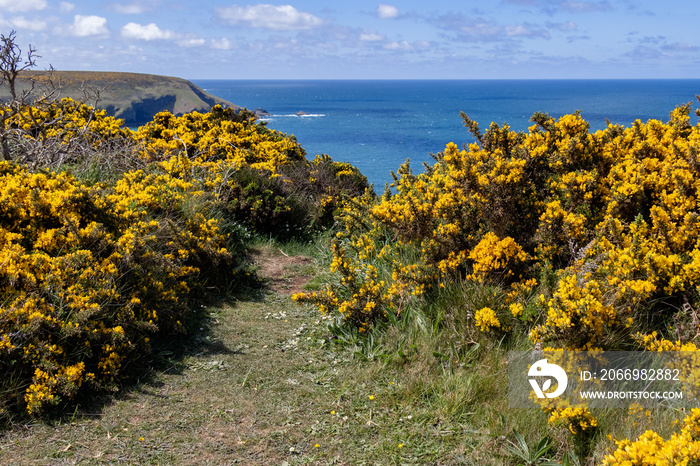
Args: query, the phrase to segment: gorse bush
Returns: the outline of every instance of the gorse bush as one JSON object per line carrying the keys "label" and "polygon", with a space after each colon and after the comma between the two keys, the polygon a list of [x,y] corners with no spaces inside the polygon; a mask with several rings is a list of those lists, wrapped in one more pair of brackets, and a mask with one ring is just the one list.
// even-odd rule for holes
{"label": "gorse bush", "polygon": [[214,219],[205,219],[199,212],[189,219],[181,210],[188,197],[201,195],[186,183],[165,175],[128,174],[113,188],[87,187],[78,183],[68,174],[38,174],[4,162],[0,166],[0,293],[3,305],[0,311],[1,363],[5,376],[2,403],[13,406],[25,404],[29,414],[38,413],[48,406],[73,397],[84,384],[99,389],[113,388],[127,366],[133,366],[149,354],[151,338],[184,332],[183,324],[193,304],[193,298],[209,281],[236,280],[233,258],[225,248],[226,242]]}
{"label": "gorse bush", "polygon": [[265,170],[243,167],[230,174],[228,181],[219,190],[219,197],[226,215],[244,222],[258,233],[273,235],[281,239],[308,236],[316,232],[329,229],[335,222],[335,213],[345,200],[362,194],[367,187],[366,178],[354,167],[346,163],[334,162],[327,156],[317,156],[315,159],[291,162],[279,167],[276,173],[272,174]]}
{"label": "gorse bush", "polygon": [[215,106],[210,113],[203,114],[195,112],[177,118],[167,112],[156,115],[154,121],[143,126],[136,132],[135,139],[145,145],[141,155],[148,160],[160,160],[169,173],[184,179],[198,179],[205,189],[216,194],[225,216],[246,224],[261,234],[271,234],[282,238],[302,235],[329,228],[335,222],[334,211],[340,207],[344,199],[362,194],[367,187],[367,180],[356,168],[346,163],[335,162],[327,156],[318,156],[311,162],[304,157],[305,152],[294,139],[268,129],[262,124],[256,124],[254,115],[246,111],[239,112]]}
{"label": "gorse bush", "polygon": [[672,434],[669,439],[665,440],[654,431],[648,430],[635,441],[627,439],[616,441],[617,449],[611,454],[606,456],[602,462],[603,466],[622,465],[639,466],[655,464],[682,465],[691,465],[700,463],[700,409],[696,408],[683,420],[683,425],[680,432]]}
{"label": "gorse bush", "polygon": [[136,144],[132,131],[122,125],[122,121],[106,116],[105,110],[97,110],[85,104],[69,98],[35,104],[17,103],[13,106],[7,105],[0,107],[0,121],[4,122],[1,138],[8,159],[21,164],[26,164],[31,168],[58,169],[62,167],[70,167],[77,171],[84,171],[95,165],[99,165],[104,177],[111,171],[122,171],[146,165],[135,154],[134,148]]}
{"label": "gorse bush", "polygon": [[[355,168],[323,156],[308,162],[296,140],[256,123],[253,114],[215,107],[210,114],[193,113],[178,117],[165,112],[134,132],[121,126],[121,122],[74,100],[64,100],[2,107],[7,159],[0,167],[0,367],[4,376],[0,386],[0,414],[23,410],[33,416],[77,399],[79,393],[116,388],[148,360],[152,345],[160,339],[186,332],[200,300],[235,289],[237,285],[250,283],[252,277],[241,250],[247,226],[257,233],[292,236],[333,226],[334,212],[345,199],[367,189],[366,179]],[[80,181],[68,172],[79,174],[87,183]]]}
{"label": "gorse bush", "polygon": [[[527,335],[531,345],[568,350],[672,350],[695,351],[700,317],[700,159],[700,125],[690,125],[690,103],[672,111],[668,123],[654,120],[625,127],[609,124],[605,129],[593,132],[577,112],[557,119],[537,113],[528,132],[515,132],[493,123],[483,134],[476,123],[463,114],[464,121],[477,141],[461,149],[451,142],[419,176],[413,173],[408,162],[401,167],[382,197],[363,196],[342,211],[345,228],[334,241],[332,269],[337,278],[323,290],[294,295],[295,301],[317,305],[322,312],[340,314],[347,324],[366,332],[373,324],[406,311],[408,305],[430,307],[431,301],[440,299],[442,289],[488,290],[504,299],[470,300],[466,294],[463,304],[442,311],[449,321],[463,321],[464,317],[449,314],[464,313],[473,330],[452,345],[463,348],[475,333],[501,342],[517,333]],[[666,441],[652,432],[636,441],[622,440],[608,464],[656,464],[650,458],[697,458],[696,453],[667,455],[668,451],[697,451],[697,438],[686,429]],[[551,426],[563,426],[574,435],[577,452],[586,456],[599,423],[586,406],[546,406]],[[695,414],[686,423],[696,424]]]}
{"label": "gorse bush", "polygon": [[106,116],[106,111],[94,109],[86,104],[69,98],[63,98],[40,106],[34,105],[27,105],[20,107],[18,112],[5,120],[6,130],[21,130],[18,134],[29,140],[36,139],[58,138],[63,144],[69,144],[84,133],[95,146],[112,138],[119,137],[129,137],[133,133],[127,128],[122,126],[121,120]]}
{"label": "gorse bush", "polygon": [[294,138],[268,129],[263,125],[255,123],[255,116],[246,110],[239,112],[216,105],[209,113],[193,112],[177,117],[168,112],[158,113],[151,122],[139,127],[135,134],[135,138],[144,143],[142,156],[149,160],[167,160],[173,155],[183,155],[191,160],[196,166],[213,166],[221,161],[226,161],[229,165],[243,166],[275,172],[277,168],[289,162],[303,160],[305,154]]}
{"label": "gorse bush", "polygon": [[[531,316],[531,341],[568,349],[626,349],[643,347],[635,332],[654,330],[683,339],[678,326],[664,328],[662,318],[683,309],[697,309],[700,266],[700,218],[696,210],[700,188],[697,153],[700,148],[700,128],[690,126],[689,105],[675,109],[668,124],[652,120],[645,124],[638,121],[629,129],[613,125],[590,134],[588,125],[577,113],[555,120],[544,115],[535,115],[536,124],[526,134],[493,124],[482,136],[476,124],[464,117],[478,141],[461,150],[451,143],[436,158],[435,164],[416,176],[405,163],[394,182],[395,193],[387,192],[379,199],[357,200],[344,213],[346,227],[335,245],[336,263],[342,263],[340,284],[315,294],[298,295],[296,299],[320,303],[327,311],[340,311],[357,324],[369,324],[383,312],[360,313],[366,306],[364,294],[348,290],[375,289],[376,306],[396,312],[402,295],[428,295],[438,287],[461,280],[498,285],[508,293],[502,309],[493,312],[518,319],[531,301],[533,290],[539,290],[538,316]],[[372,268],[386,270],[382,277],[373,279]]]}

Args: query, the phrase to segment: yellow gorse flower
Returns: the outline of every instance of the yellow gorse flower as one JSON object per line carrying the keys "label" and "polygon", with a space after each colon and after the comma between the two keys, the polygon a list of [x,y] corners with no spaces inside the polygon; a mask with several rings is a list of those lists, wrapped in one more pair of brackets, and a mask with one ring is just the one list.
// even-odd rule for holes
{"label": "yellow gorse flower", "polygon": [[[0,162],[0,303],[0,354],[5,361],[13,361],[7,371],[27,388],[24,399],[28,413],[37,414],[51,405],[76,396],[88,380],[91,388],[114,388],[123,377],[124,368],[148,354],[153,337],[181,333],[194,296],[201,295],[204,286],[225,288],[238,281],[242,264],[228,251],[228,233],[223,233],[216,209],[231,205],[243,188],[232,181],[232,175],[244,169],[255,170],[259,179],[274,180],[281,166],[296,163],[311,176],[325,178],[324,193],[317,194],[320,214],[330,218],[344,192],[343,183],[353,187],[364,180],[353,166],[335,163],[326,155],[309,162],[295,139],[267,129],[250,117],[217,107],[207,114],[192,113],[178,118],[164,112],[135,133],[121,126],[122,122],[67,98],[46,106],[26,108],[5,123],[8,130],[22,129],[22,137],[52,137],[68,145],[75,137],[87,137],[97,151],[115,138],[132,141],[140,154],[126,154],[144,168],[120,173],[112,183],[85,186],[67,173],[35,172],[8,162]],[[286,209],[283,199],[271,198],[272,208]],[[377,312],[371,299],[364,304],[368,313]]]}
{"label": "yellow gorse flower", "polygon": [[613,453],[606,455],[602,463],[604,466],[621,465],[639,466],[652,464],[685,465],[696,464],[700,459],[700,438],[698,434],[700,430],[700,409],[694,408],[688,416],[684,419],[681,431],[673,434],[666,440],[653,431],[648,430],[633,441],[628,439],[616,441],[617,448]]}
{"label": "yellow gorse flower", "polygon": [[500,328],[501,324],[495,312],[490,308],[486,307],[476,311],[474,318],[475,318],[476,326],[482,331],[487,331],[493,328]]}
{"label": "yellow gorse flower", "polygon": [[[689,105],[675,109],[668,124],[653,120],[626,128],[614,125],[593,134],[579,114],[567,115],[557,120],[539,114],[532,118],[538,123],[523,134],[492,124],[479,141],[461,150],[450,142],[425,174],[414,175],[406,163],[399,169],[394,185],[378,201],[368,197],[356,200],[344,213],[346,229],[339,242],[331,269],[342,275],[339,285],[320,293],[298,296],[302,301],[316,302],[326,311],[339,310],[358,324],[383,314],[366,312],[368,300],[372,307],[398,312],[406,303],[465,275],[473,280],[511,286],[507,305],[526,302],[540,270],[559,271],[554,293],[540,301],[539,309],[547,320],[530,334],[533,340],[576,348],[604,348],[618,331],[629,336],[636,323],[634,313],[657,295],[678,296],[696,290],[700,279],[700,223],[697,211],[699,192],[697,148],[700,143],[700,128],[689,126]],[[368,299],[353,291],[376,261],[388,264],[392,276],[373,279],[385,290]],[[517,304],[510,312],[518,318],[521,309]]]}
{"label": "yellow gorse flower", "polygon": [[[493,123],[481,134],[476,123],[464,117],[477,142],[461,147],[449,142],[423,174],[414,174],[408,162],[401,166],[381,197],[366,195],[352,201],[340,212],[345,228],[335,239],[331,269],[337,280],[321,291],[295,295],[296,301],[316,304],[324,313],[337,313],[361,329],[390,314],[400,314],[411,302],[436,300],[445,288],[463,285],[465,279],[502,291],[505,299],[474,311],[474,326],[481,331],[523,329],[527,318],[540,322],[530,330],[531,342],[562,349],[609,350],[634,347],[651,350],[698,350],[689,340],[698,333],[694,311],[700,308],[700,126],[690,124],[690,104],[672,110],[669,121],[635,121],[629,128],[613,124],[594,132],[578,113],[556,119],[539,113],[533,116],[534,125],[523,133]],[[696,442],[682,432],[667,441],[650,432],[635,442],[623,440],[610,464],[687,464],[681,458],[696,458]],[[598,423],[585,407],[566,407],[551,413],[551,422],[563,425],[574,435],[590,432]],[[653,333],[678,335],[672,342]],[[676,447],[687,456],[674,456],[669,452]],[[658,318],[675,314],[674,320]]]}

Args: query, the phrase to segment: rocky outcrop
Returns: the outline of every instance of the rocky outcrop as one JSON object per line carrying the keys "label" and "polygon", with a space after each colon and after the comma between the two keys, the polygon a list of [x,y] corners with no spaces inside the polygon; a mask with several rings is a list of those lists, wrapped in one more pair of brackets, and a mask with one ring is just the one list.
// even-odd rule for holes
{"label": "rocky outcrop", "polygon": [[266,110],[261,108],[257,108],[252,112],[259,118],[267,118],[273,116]]}

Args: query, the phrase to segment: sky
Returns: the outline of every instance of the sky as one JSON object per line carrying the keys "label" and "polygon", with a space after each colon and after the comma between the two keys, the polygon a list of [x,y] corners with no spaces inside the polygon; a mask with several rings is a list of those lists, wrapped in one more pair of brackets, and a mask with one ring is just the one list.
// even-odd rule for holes
{"label": "sky", "polygon": [[32,45],[40,56],[36,69],[121,71],[151,73],[194,79],[538,79],[698,78],[700,74],[700,0],[507,0],[483,1],[459,0],[434,1],[416,0],[379,2],[366,0],[340,1],[289,0],[285,3],[233,3],[229,0],[201,1],[0,0],[0,32],[6,36],[16,30],[16,43],[24,50]]}

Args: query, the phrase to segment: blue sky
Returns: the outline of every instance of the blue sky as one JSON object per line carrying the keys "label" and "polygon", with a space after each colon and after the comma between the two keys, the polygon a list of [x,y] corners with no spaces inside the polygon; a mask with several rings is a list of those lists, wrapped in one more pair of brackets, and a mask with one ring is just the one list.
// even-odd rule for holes
{"label": "blue sky", "polygon": [[143,72],[195,79],[373,79],[419,78],[423,79],[610,78],[698,78],[700,69],[700,3],[696,0],[605,0],[389,1],[385,3],[363,0],[339,2],[292,0],[287,3],[238,3],[222,0],[197,2],[189,1],[141,0],[108,1],[0,0],[0,32],[16,31],[19,46],[33,45],[41,56],[38,68],[52,66],[59,70],[101,70]]}

